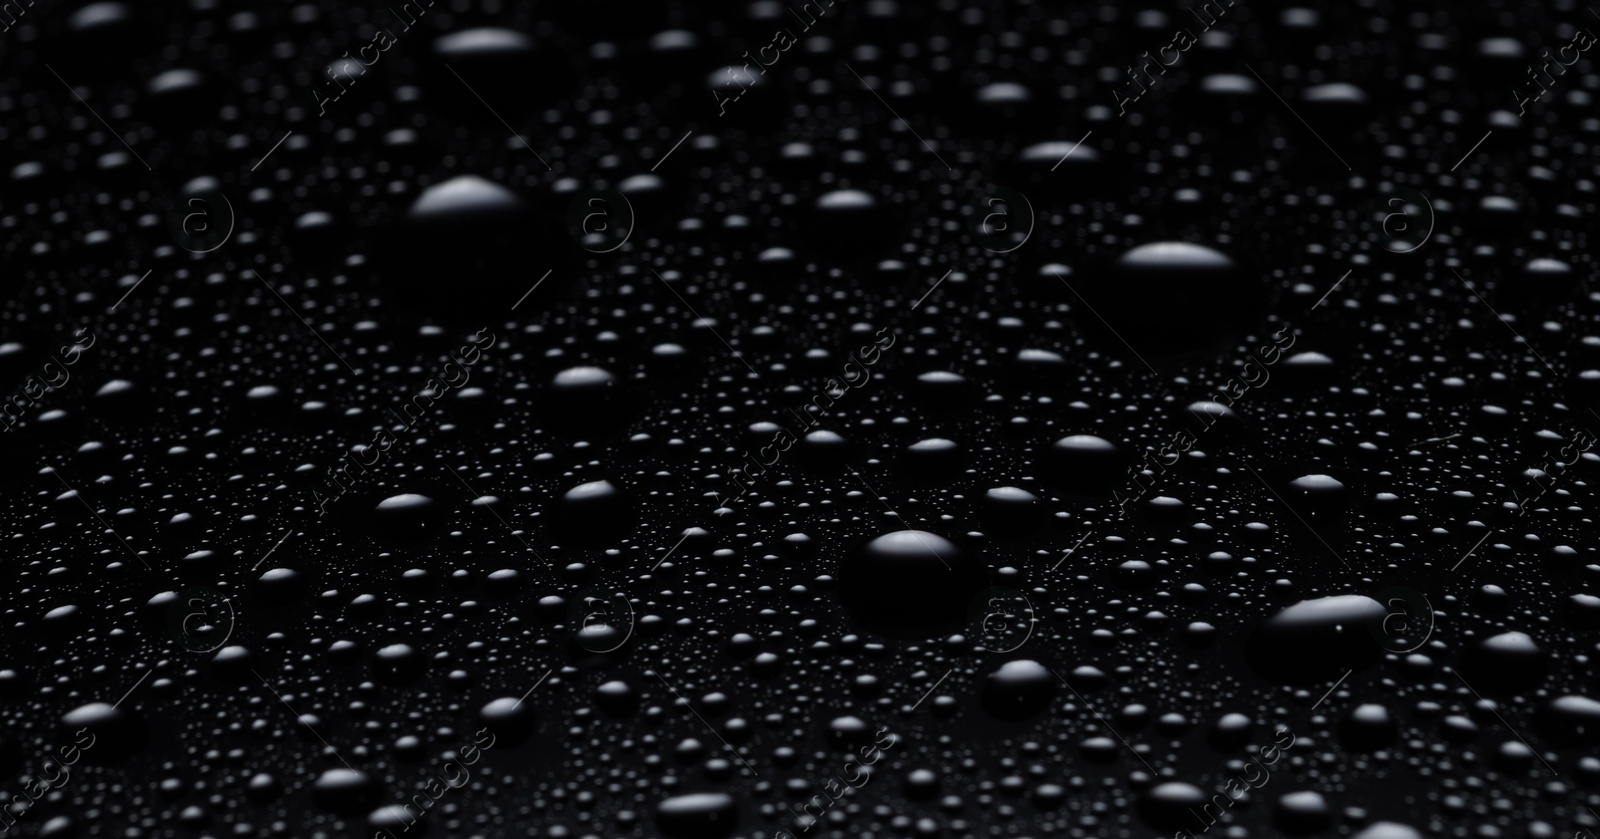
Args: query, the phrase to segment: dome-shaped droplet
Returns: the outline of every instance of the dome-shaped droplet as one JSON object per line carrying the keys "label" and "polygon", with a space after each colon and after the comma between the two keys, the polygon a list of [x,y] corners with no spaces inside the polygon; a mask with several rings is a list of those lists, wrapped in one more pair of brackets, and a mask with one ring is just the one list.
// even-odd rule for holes
{"label": "dome-shaped droplet", "polygon": [[674,839],[718,839],[731,835],[738,824],[738,809],[732,796],[722,793],[692,793],[666,799],[657,805],[655,813],[656,824],[663,834]]}
{"label": "dome-shaped droplet", "polygon": [[74,709],[60,717],[57,738],[63,744],[72,743],[79,747],[88,762],[96,764],[117,763],[128,759],[143,751],[150,744],[151,732],[141,714],[129,708],[102,702],[93,702]]}
{"label": "dome-shaped droplet", "polygon": [[1095,336],[1096,343],[1109,352],[1125,357],[1131,364],[1144,367],[1135,355],[1147,360],[1208,348],[1219,348],[1258,321],[1266,302],[1263,284],[1229,256],[1212,248],[1186,242],[1159,242],[1138,246],[1119,257],[1103,275],[1082,277],[1069,282],[1079,298],[1072,298],[1076,324]]}
{"label": "dome-shaped droplet", "polygon": [[341,767],[326,770],[313,782],[311,790],[312,799],[320,808],[337,815],[352,817],[366,815],[377,805],[382,795],[382,787],[377,778],[366,772],[348,768]]}
{"label": "dome-shaped droplet", "polygon": [[1038,662],[1024,659],[1007,662],[987,676],[982,693],[982,707],[1000,720],[1021,720],[1035,715],[1046,709],[1056,694],[1060,681],[1050,670]]}
{"label": "dome-shaped droplet", "polygon": [[635,505],[624,491],[610,481],[600,480],[583,483],[570,489],[556,499],[550,510],[550,525],[562,539],[580,545],[602,545],[613,544],[630,533],[636,518]]}
{"label": "dome-shaped droplet", "polygon": [[899,530],[882,535],[852,550],[839,567],[839,597],[855,619],[879,634],[927,635],[962,624],[968,603],[985,585],[988,577],[982,565],[955,544],[936,534],[915,530]]}
{"label": "dome-shaped droplet", "polygon": [[817,250],[831,254],[850,254],[870,248],[887,246],[894,242],[894,214],[875,197],[861,190],[847,189],[825,193],[814,200],[807,228],[810,241]]}
{"label": "dome-shaped droplet", "polygon": [[1262,676],[1287,684],[1309,684],[1337,678],[1346,670],[1365,667],[1379,660],[1383,651],[1372,629],[1386,619],[1389,611],[1375,599],[1359,595],[1340,595],[1305,601],[1286,608],[1259,625],[1251,634],[1248,649],[1250,664]]}
{"label": "dome-shaped droplet", "polygon": [[526,201],[506,187],[476,175],[460,175],[425,189],[412,204],[378,256],[386,262],[383,276],[427,308],[493,306],[504,312],[539,279],[539,273],[553,266],[548,262],[537,272],[528,261],[530,253],[555,252],[552,222],[535,224]]}
{"label": "dome-shaped droplet", "polygon": [[509,697],[501,697],[481,706],[477,716],[479,725],[487,730],[485,741],[492,734],[492,748],[515,746],[527,741],[534,733],[535,721],[533,710],[525,701]]}
{"label": "dome-shaped droplet", "polygon": [[1550,654],[1524,632],[1512,631],[1491,636],[1468,646],[1462,656],[1461,674],[1474,689],[1484,694],[1509,694],[1526,692],[1537,688],[1549,670]]}

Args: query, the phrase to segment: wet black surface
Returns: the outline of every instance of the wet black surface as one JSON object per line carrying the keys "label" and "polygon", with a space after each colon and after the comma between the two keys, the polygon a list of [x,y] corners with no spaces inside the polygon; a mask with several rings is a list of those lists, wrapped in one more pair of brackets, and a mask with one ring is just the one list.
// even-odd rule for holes
{"label": "wet black surface", "polygon": [[701,4],[74,5],[1,8],[0,367],[9,399],[0,451],[10,589],[0,650],[0,825],[18,836],[560,837],[1587,836],[1600,821],[1600,705],[1591,668],[1600,620],[1592,486],[1600,348],[1589,233],[1595,208],[1593,11],[1578,5],[1121,6],[859,0]]}

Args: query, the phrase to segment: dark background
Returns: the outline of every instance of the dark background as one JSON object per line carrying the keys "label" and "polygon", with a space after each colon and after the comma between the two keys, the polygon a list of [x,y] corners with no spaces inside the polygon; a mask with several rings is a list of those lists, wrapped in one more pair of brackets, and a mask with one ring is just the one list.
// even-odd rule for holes
{"label": "dark background", "polygon": [[[9,799],[85,726],[97,737],[65,782],[15,819],[27,836],[430,836],[1170,836],[1286,727],[1296,742],[1213,835],[1564,836],[1597,824],[1600,717],[1590,666],[1600,619],[1589,454],[1563,445],[1600,427],[1592,258],[1597,77],[1588,54],[1538,87],[1528,71],[1600,19],[1576,3],[1233,5],[1208,32],[1183,5],[836,1],[809,29],[782,3],[443,3],[399,18],[400,5],[38,3],[0,35],[0,370],[19,421],[0,437],[0,535],[10,584],[0,631],[0,784]],[[485,727],[497,743],[404,835],[384,807],[409,800]],[[807,832],[790,817],[885,726],[900,740]],[[896,340],[809,430],[796,418],[878,333]],[[1200,39],[1118,114],[1130,67],[1183,27]],[[319,515],[330,466],[387,430],[388,449]],[[743,95],[725,70],[787,28],[799,38]],[[783,428],[804,435],[731,502],[732,475]],[[461,387],[433,386],[476,333],[486,343]],[[1233,407],[1206,431],[1199,415],[1238,377]],[[412,424],[397,417],[427,387],[437,403]],[[1197,438],[1184,452],[1156,454],[1183,429]],[[605,232],[573,232],[603,207]]]}

